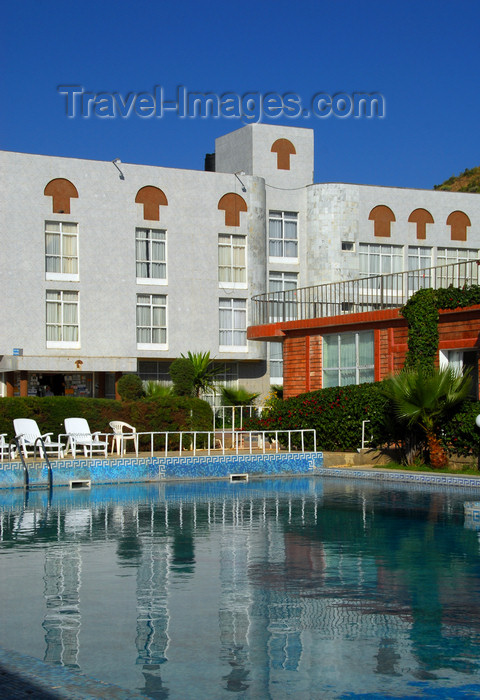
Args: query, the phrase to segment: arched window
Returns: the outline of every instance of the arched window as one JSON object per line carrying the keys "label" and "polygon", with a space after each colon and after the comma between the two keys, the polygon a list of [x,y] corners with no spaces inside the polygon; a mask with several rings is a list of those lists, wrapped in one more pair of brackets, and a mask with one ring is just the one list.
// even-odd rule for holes
{"label": "arched window", "polygon": [[378,205],[372,209],[369,215],[369,220],[373,220],[374,224],[374,236],[379,237],[391,237],[391,223],[396,221],[393,211],[388,207],[384,205]]}
{"label": "arched window", "polygon": [[422,240],[426,239],[426,225],[427,223],[431,224],[435,222],[431,214],[426,210],[422,208],[418,208],[411,213],[408,219],[408,222],[415,223],[417,231],[416,239]]}
{"label": "arched window", "polygon": [[44,196],[52,196],[52,212],[70,214],[70,198],[78,198],[78,193],[76,188],[68,179],[58,178],[50,181],[46,186],[44,190]]}
{"label": "arched window", "polygon": [[158,221],[160,220],[160,205],[167,206],[168,204],[167,198],[162,190],[154,186],[143,186],[137,193],[135,200],[135,202],[143,205],[143,217],[145,220]]}
{"label": "arched window", "polygon": [[450,214],[447,219],[447,225],[451,227],[451,240],[456,241],[467,241],[467,227],[472,226],[469,217],[464,212],[456,210]]}
{"label": "arched window", "polygon": [[218,203],[218,209],[225,211],[225,226],[234,226],[236,227],[240,226],[240,212],[244,212],[248,211],[247,205],[244,199],[239,195],[235,193],[227,193],[221,197]]}
{"label": "arched window", "polygon": [[286,170],[290,170],[290,156],[297,154],[294,145],[288,140],[284,138],[280,138],[274,142],[270,151],[277,154],[277,169]]}

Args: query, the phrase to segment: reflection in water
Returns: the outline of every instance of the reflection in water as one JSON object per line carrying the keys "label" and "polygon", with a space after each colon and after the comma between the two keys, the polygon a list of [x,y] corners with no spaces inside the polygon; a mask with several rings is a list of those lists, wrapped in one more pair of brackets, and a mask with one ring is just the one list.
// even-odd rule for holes
{"label": "reflection in water", "polygon": [[[472,499],[472,493],[379,485],[310,478],[228,484],[224,482],[97,488],[89,492],[56,491],[31,493],[26,503],[18,492],[5,493],[0,510],[0,594],[3,600],[22,599],[22,607],[5,605],[0,634],[0,644],[91,674],[159,699],[182,697],[229,697],[233,692],[242,697],[331,697],[358,692],[402,694],[424,688],[474,686],[480,663],[480,561],[478,533],[463,526],[463,501]],[[28,638],[24,633],[26,616],[30,619]]]}
{"label": "reflection in water", "polygon": [[45,661],[66,666],[72,668],[78,668],[79,638],[81,622],[80,607],[81,559],[78,545],[68,544],[47,549],[45,555],[44,594],[46,606],[46,611],[43,627],[45,631]]}

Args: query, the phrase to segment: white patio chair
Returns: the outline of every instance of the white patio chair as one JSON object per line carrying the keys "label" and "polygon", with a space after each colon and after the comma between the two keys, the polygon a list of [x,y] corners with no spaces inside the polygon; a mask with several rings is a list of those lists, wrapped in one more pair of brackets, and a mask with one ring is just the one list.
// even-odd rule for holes
{"label": "white patio chair", "polygon": [[77,417],[64,419],[65,431],[68,438],[66,451],[71,450],[73,458],[75,458],[77,447],[83,447],[85,457],[92,457],[94,452],[103,452],[104,456],[107,457],[108,451],[108,439],[98,439],[101,434],[99,431],[92,433],[86,419]]}
{"label": "white patio chair", "polygon": [[11,459],[15,459],[17,454],[17,450],[14,445],[10,445],[6,438],[7,434],[8,433],[0,434],[0,459],[2,462],[4,458]]}
{"label": "white patio chair", "polygon": [[116,447],[117,455],[125,454],[126,450],[125,445],[125,441],[129,440],[133,440],[136,454],[138,458],[138,435],[135,427],[123,421],[111,421],[109,424],[112,429],[114,434],[113,436],[111,453]]}
{"label": "white patio chair", "polygon": [[37,438],[42,438],[45,448],[46,454],[52,454],[56,451],[58,459],[64,456],[64,444],[60,442],[53,442],[51,439],[52,433],[41,434],[37,423],[34,419],[22,418],[18,418],[13,420],[15,433],[24,456],[27,458],[29,457],[28,448],[31,448],[32,453],[35,454],[35,445],[39,451],[39,455],[43,457],[43,450],[41,442]]}

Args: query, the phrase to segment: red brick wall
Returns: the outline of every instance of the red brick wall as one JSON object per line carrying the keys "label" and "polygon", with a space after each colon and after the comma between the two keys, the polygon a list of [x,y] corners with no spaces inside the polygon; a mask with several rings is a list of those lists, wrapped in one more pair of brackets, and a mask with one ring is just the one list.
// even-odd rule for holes
{"label": "red brick wall", "polygon": [[[322,387],[322,334],[356,331],[375,330],[375,379],[379,381],[393,372],[402,370],[407,352],[408,332],[406,321],[397,313],[389,312],[390,318],[386,317],[385,311],[365,314],[347,315],[339,317],[305,322],[305,328],[298,328],[301,322],[281,327],[285,335],[284,344],[284,398]],[[480,352],[480,306],[450,311],[441,311],[439,321],[439,350],[457,349],[475,349]]]}

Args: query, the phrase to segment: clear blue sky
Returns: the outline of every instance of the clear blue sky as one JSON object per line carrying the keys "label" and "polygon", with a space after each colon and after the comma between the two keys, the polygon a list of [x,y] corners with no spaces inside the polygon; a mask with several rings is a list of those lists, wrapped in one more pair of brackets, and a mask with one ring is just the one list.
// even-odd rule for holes
{"label": "clear blue sky", "polygon": [[163,1],[85,0],[81,2],[18,0],[3,4],[0,16],[1,36],[0,149],[102,160],[113,160],[202,170],[205,153],[213,151],[215,137],[241,127],[244,122],[234,118],[180,119],[173,111],[162,117],[66,118],[65,99],[57,90],[58,85],[80,85],[93,93],[151,93],[156,85],[164,86],[167,99],[173,99],[178,84],[192,92],[233,93],[297,93],[306,104],[315,93],[379,92],[385,97],[386,115],[383,119],[326,118],[262,119],[269,122],[315,129],[315,181],[320,182],[339,181],[429,189],[453,174],[480,164],[480,93],[478,75],[480,64],[480,3],[476,0],[404,0],[400,2],[345,0],[264,1],[260,0],[194,2],[190,0]]}

